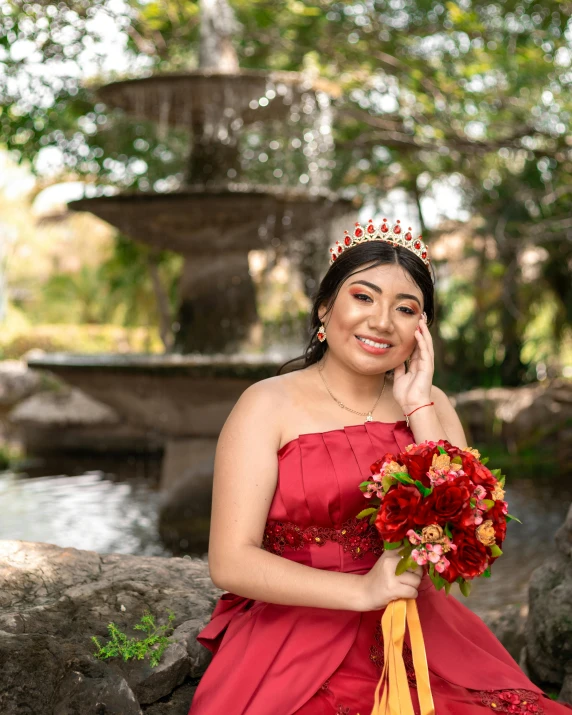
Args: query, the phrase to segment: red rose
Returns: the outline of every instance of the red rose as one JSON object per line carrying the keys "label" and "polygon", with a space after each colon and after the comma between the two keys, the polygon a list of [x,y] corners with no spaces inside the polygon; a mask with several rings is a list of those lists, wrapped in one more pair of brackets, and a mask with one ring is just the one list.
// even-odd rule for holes
{"label": "red rose", "polygon": [[503,511],[504,506],[502,501],[495,501],[495,505],[483,515],[483,520],[492,519],[497,545],[501,546],[506,537],[506,517]]}
{"label": "red rose", "polygon": [[381,537],[386,541],[397,542],[405,538],[407,531],[413,526],[413,516],[420,504],[421,496],[416,487],[404,485],[400,483],[390,488],[382,499],[380,509],[376,519],[375,525]]}
{"label": "red rose", "polygon": [[419,525],[426,525],[432,523],[443,525],[447,522],[457,523],[470,504],[470,493],[468,480],[462,476],[450,482],[444,483],[435,487],[432,493],[428,496],[415,516],[415,522]]}
{"label": "red rose", "polygon": [[489,561],[489,556],[487,548],[479,541],[476,538],[470,529],[469,531],[459,531],[453,534],[453,540],[457,547],[456,551],[447,552],[447,557],[453,566],[464,579],[469,580],[478,576],[486,569]]}
{"label": "red rose", "polygon": [[471,454],[466,452],[462,452],[461,455],[463,462],[462,466],[464,471],[475,485],[482,485],[490,490],[494,488],[497,482],[497,480],[487,467],[484,465]]}
{"label": "red rose", "polygon": [[440,453],[435,443],[422,443],[409,451],[401,454],[398,461],[405,466],[410,477],[414,480],[419,480],[426,486],[430,486],[430,481],[427,475],[432,463],[433,455]]}

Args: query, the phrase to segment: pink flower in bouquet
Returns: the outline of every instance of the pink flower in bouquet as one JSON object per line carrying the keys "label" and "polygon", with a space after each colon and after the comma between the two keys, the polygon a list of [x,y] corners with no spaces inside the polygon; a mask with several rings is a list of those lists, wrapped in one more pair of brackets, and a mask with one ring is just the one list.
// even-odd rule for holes
{"label": "pink flower in bouquet", "polygon": [[450,564],[449,560],[443,556],[435,565],[435,569],[438,573],[442,574],[449,568]]}
{"label": "pink flower in bouquet", "polygon": [[430,562],[435,563],[439,562],[443,553],[443,547],[439,544],[426,544],[427,557]]}
{"label": "pink flower in bouquet", "polygon": [[423,543],[421,538],[413,529],[409,529],[406,534],[411,544],[416,545]]}
{"label": "pink flower in bouquet", "polygon": [[418,565],[422,566],[426,564],[428,559],[427,552],[424,550],[417,549],[413,549],[411,555],[413,559]]}

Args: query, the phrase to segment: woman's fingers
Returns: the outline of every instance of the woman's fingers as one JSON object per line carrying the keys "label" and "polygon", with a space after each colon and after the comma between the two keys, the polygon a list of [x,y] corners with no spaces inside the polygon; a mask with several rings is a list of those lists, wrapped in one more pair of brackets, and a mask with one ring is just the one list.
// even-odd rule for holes
{"label": "woman's fingers", "polygon": [[424,335],[421,331],[416,331],[415,335],[417,343],[417,348],[419,349],[420,363],[427,362],[432,364],[433,360],[433,356],[430,350]]}
{"label": "woman's fingers", "polygon": [[398,578],[399,582],[404,585],[413,587],[418,589],[421,579],[421,575],[419,575],[408,571],[401,574]]}
{"label": "woman's fingers", "polygon": [[409,599],[416,599],[418,596],[418,589],[411,586],[401,586],[399,593],[393,600],[397,600],[402,598]]}
{"label": "woman's fingers", "polygon": [[434,356],[434,348],[431,334],[427,325],[426,320],[421,320],[419,326],[420,324],[420,331],[424,338],[428,347],[430,353],[433,358]]}
{"label": "woman's fingers", "polygon": [[419,565],[417,565],[413,568],[407,569],[407,573],[408,572],[414,573],[422,577],[424,572],[423,567]]}

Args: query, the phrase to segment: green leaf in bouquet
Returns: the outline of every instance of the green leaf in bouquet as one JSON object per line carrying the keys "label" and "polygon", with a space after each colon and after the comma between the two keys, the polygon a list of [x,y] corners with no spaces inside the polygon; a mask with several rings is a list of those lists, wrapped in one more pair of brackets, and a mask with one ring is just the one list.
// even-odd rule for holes
{"label": "green leaf in bouquet", "polygon": [[498,480],[499,478],[499,481],[502,476],[502,472],[500,468],[495,469],[491,470],[490,470],[494,477],[495,476]]}
{"label": "green leaf in bouquet", "polygon": [[512,515],[508,514],[506,514],[505,517],[507,522],[513,520],[519,523],[520,524],[522,524],[522,522],[516,517]]}
{"label": "green leaf in bouquet", "polygon": [[410,540],[404,540],[402,543],[402,548],[400,552],[399,553],[400,556],[404,557],[408,557],[412,552],[414,547],[413,546],[409,541]]}
{"label": "green leaf in bouquet", "polygon": [[414,569],[417,565],[410,555],[407,557],[403,557],[398,563],[396,568],[395,575],[400,575],[404,573],[408,569]]}
{"label": "green leaf in bouquet", "polygon": [[370,517],[369,522],[370,525],[374,525],[376,521],[377,517],[377,509],[376,512]]}
{"label": "green leaf in bouquet", "polygon": [[493,508],[495,504],[495,501],[490,499],[484,499],[483,502],[487,507],[489,509]]}
{"label": "green leaf in bouquet", "polygon": [[384,549],[387,550],[394,550],[403,546],[403,541],[395,542],[384,541]]}
{"label": "green leaf in bouquet", "polygon": [[503,474],[499,479],[499,483],[504,489],[506,478]]}
{"label": "green leaf in bouquet", "polygon": [[396,473],[393,473],[392,476],[398,481],[404,484],[413,484],[414,482],[407,472],[400,472]]}
{"label": "green leaf in bouquet", "polygon": [[447,454],[446,450],[441,446],[438,446],[439,453],[442,454]]}
{"label": "green leaf in bouquet", "polygon": [[359,484],[360,489],[362,488],[366,489],[372,482],[371,480],[367,480]]}
{"label": "green leaf in bouquet", "polygon": [[374,507],[369,507],[359,512],[356,517],[357,519],[361,519],[367,517],[365,516],[369,516],[377,511],[378,510]]}
{"label": "green leaf in bouquet", "polygon": [[422,496],[425,497],[431,494],[433,490],[432,487],[428,487],[424,486],[422,482],[418,480],[415,480],[414,484],[418,489]]}
{"label": "green leaf in bouquet", "polygon": [[447,581],[445,581],[445,586],[444,586],[446,594],[449,595],[452,586],[451,582]]}
{"label": "green leaf in bouquet", "polygon": [[451,459],[451,463],[454,464],[458,464],[462,465],[462,459],[460,455],[457,455]]}
{"label": "green leaf in bouquet", "polygon": [[490,578],[491,576],[491,572],[490,567],[487,567],[483,573],[482,576],[485,578]]}
{"label": "green leaf in bouquet", "polygon": [[460,590],[463,596],[467,597],[470,595],[471,589],[471,583],[463,579],[459,582],[459,584]]}
{"label": "green leaf in bouquet", "polygon": [[445,579],[441,577],[438,573],[434,572],[433,576],[431,578],[437,590],[440,590],[444,588],[446,583]]}
{"label": "green leaf in bouquet", "polygon": [[490,548],[492,556],[494,557],[498,557],[502,555],[503,551],[500,549],[498,545],[494,544],[490,547]]}
{"label": "green leaf in bouquet", "polygon": [[392,486],[397,483],[397,480],[391,475],[387,475],[382,478],[382,485],[384,493],[388,493],[387,492],[390,488]]}
{"label": "green leaf in bouquet", "polygon": [[485,458],[481,458],[481,460],[480,460],[483,465],[486,465],[489,461],[489,457],[483,457]]}
{"label": "green leaf in bouquet", "polygon": [[470,504],[471,508],[476,508],[476,500],[473,498],[470,499]]}
{"label": "green leaf in bouquet", "polygon": [[451,529],[449,523],[446,523],[444,527],[444,532],[447,537],[452,540],[453,538]]}

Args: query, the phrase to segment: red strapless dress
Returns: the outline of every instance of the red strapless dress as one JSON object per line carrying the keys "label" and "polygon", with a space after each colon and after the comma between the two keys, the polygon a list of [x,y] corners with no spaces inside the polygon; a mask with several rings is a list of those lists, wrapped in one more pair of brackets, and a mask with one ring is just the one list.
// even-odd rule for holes
{"label": "red strapless dress", "polygon": [[[215,654],[195,693],[188,715],[370,715],[383,661],[380,621],[383,611],[367,612],[278,605],[226,593],[221,597],[208,624],[197,639]],[[404,422],[382,423],[376,421],[321,433],[304,434],[284,445],[278,452],[279,466],[278,483],[268,517],[263,547],[276,554],[316,568],[355,573],[367,573],[381,553],[381,545],[372,526],[353,518],[364,501],[357,485],[370,474],[370,465],[386,453],[400,451],[415,440]],[[532,683],[481,620],[453,597],[435,590],[428,578],[423,579],[417,601],[424,636],[436,715],[485,715],[492,712],[558,715],[571,712],[568,707],[551,701]],[[404,651],[416,714],[418,709],[410,650],[407,642]]]}

